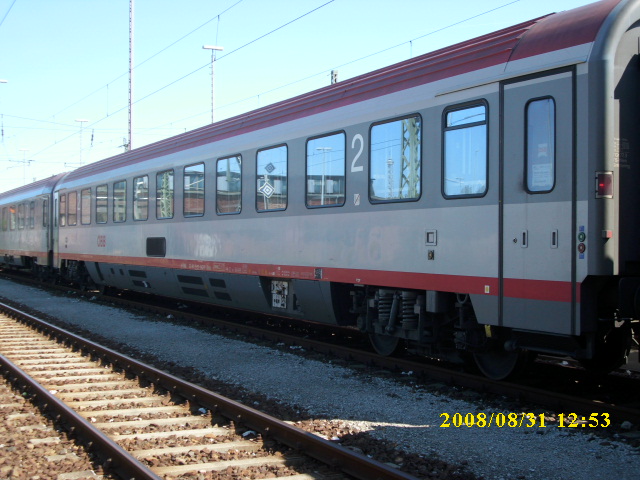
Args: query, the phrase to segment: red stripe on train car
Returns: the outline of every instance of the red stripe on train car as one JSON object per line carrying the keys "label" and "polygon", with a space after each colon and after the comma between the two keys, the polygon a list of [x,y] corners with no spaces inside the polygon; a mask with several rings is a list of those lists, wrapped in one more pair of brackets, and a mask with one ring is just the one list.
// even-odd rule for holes
{"label": "red stripe on train car", "polygon": [[[328,281],[343,283],[427,290],[436,290],[496,296],[499,294],[499,280],[495,277],[487,277],[373,270],[282,265],[190,260],[144,257],[109,256],[81,254],[60,254],[61,259],[124,265],[152,267],[215,273],[262,276],[279,278]],[[572,298],[571,282],[518,279],[504,279],[504,293],[506,297],[548,301],[571,302]]]}

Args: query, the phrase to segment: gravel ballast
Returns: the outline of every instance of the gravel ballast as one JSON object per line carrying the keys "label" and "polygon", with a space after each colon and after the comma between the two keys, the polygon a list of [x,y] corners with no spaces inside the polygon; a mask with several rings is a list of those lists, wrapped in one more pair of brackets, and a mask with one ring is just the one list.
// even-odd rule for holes
{"label": "gravel ballast", "polygon": [[397,444],[400,449],[425,456],[435,456],[447,462],[459,465],[476,475],[491,479],[637,479],[640,471],[640,451],[626,444],[597,436],[590,432],[558,427],[556,423],[547,423],[546,428],[476,427],[442,428],[443,413],[510,413],[497,406],[477,404],[440,394],[434,394],[410,384],[307,358],[278,349],[269,348],[224,337],[186,326],[169,323],[82,299],[63,297],[0,279],[0,296],[27,305],[31,308],[168,362],[195,369],[207,377],[225,383],[234,384],[270,399],[302,409],[314,419],[331,420],[350,429],[369,432],[372,436]]}

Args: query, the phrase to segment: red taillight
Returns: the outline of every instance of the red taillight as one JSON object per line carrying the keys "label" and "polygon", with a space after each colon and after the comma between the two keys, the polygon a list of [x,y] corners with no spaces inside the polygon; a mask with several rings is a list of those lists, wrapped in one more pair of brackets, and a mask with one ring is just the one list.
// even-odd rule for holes
{"label": "red taillight", "polygon": [[596,172],[596,198],[613,198],[613,172]]}

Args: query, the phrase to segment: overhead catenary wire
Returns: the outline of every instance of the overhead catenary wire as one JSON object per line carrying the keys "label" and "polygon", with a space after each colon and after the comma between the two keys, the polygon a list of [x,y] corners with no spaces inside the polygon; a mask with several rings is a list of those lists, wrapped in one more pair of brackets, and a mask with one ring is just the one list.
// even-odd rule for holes
{"label": "overhead catenary wire", "polygon": [[[519,2],[521,0],[514,0],[507,3],[448,25],[415,38],[369,54],[331,68],[332,69],[344,67],[404,45],[411,44],[415,41],[469,21]],[[323,4],[293,19],[218,57],[216,61],[220,61],[255,43],[334,2],[336,0],[329,0]],[[134,67],[137,68],[164,52],[198,30],[215,20],[219,22],[222,15],[239,4],[244,0],[239,0],[226,9],[165,47]],[[224,108],[285,88],[321,75],[325,75],[329,69],[325,69],[321,71],[280,86],[219,107]],[[162,91],[178,83],[211,65],[209,61],[193,71],[189,72],[134,101],[135,104],[145,101]],[[67,110],[100,91],[127,74],[123,73],[110,82],[70,105],[59,111],[54,117]],[[41,149],[32,155],[32,159],[78,134],[77,130]],[[101,122],[126,109],[127,105],[109,112],[101,118],[89,124],[86,128],[93,127]],[[143,131],[160,130],[164,127],[185,120],[183,119],[154,127],[143,129]],[[187,119],[196,117],[202,114],[198,114],[187,117]],[[217,41],[218,31],[216,31],[216,43]],[[50,122],[57,125],[59,122]],[[69,124],[59,124],[71,126]]]}
{"label": "overhead catenary wire", "polygon": [[[250,45],[255,43],[260,40],[305,17],[334,2],[336,0],[330,0],[325,3],[285,23],[266,33],[219,57],[217,61],[234,54]],[[173,85],[189,77],[205,68],[209,67],[210,63],[207,63],[159,88],[148,94],[134,101],[133,104],[137,104],[147,99]],[[123,106],[110,114],[90,123],[87,127],[91,127],[128,108],[128,106]],[[34,157],[46,151],[54,146],[53,144],[40,150],[33,155]],[[56,144],[65,141],[76,134],[72,134],[56,142]],[[216,18],[216,16],[198,28],[200,28]],[[239,0],[232,7],[240,3],[243,0]],[[188,34],[181,38],[184,38],[190,34]],[[170,45],[174,45],[177,41]]]}

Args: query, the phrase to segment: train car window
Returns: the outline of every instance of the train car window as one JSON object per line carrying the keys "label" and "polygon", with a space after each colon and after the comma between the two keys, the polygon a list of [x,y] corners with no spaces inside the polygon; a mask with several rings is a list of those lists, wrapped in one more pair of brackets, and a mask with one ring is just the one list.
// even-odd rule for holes
{"label": "train car window", "polygon": [[9,208],[9,222],[10,230],[12,231],[16,229],[16,206],[14,205],[10,207]]}
{"label": "train car window", "polygon": [[174,217],[174,170],[168,170],[166,171],[158,172],[156,176],[156,190],[157,194],[156,201],[156,219],[169,219]]}
{"label": "train car window", "polygon": [[69,192],[68,197],[68,214],[67,219],[68,219],[67,223],[69,226],[73,226],[77,225],[77,192]]}
{"label": "train car window", "polygon": [[42,210],[42,226],[44,227],[48,227],[49,223],[49,203],[48,199],[45,198],[43,201]]}
{"label": "train car window", "polygon": [[18,207],[18,228],[19,230],[24,229],[25,219],[25,205],[23,204],[19,204]]}
{"label": "train car window", "polygon": [[204,216],[205,202],[205,184],[204,163],[184,167],[184,177],[183,215],[186,217],[199,216]]}
{"label": "train car window", "polygon": [[60,194],[59,199],[59,226],[61,227],[65,227],[66,225],[67,215],[67,211],[66,194]]}
{"label": "train car window", "polygon": [[81,220],[81,225],[87,225],[91,223],[91,188],[81,190],[81,202],[80,206]]}
{"label": "train car window", "polygon": [[149,203],[149,180],[147,175],[139,177],[134,177],[133,182],[134,195],[133,198],[133,217],[134,221],[145,221],[148,219]]}
{"label": "train car window", "polygon": [[288,147],[285,145],[275,147],[261,150],[257,152],[256,175],[257,180],[256,203],[256,208],[258,212],[282,210],[286,209],[288,201]]}
{"label": "train car window", "polygon": [[96,223],[101,224],[107,223],[108,219],[108,185],[100,185],[96,187],[96,211],[95,213]]}
{"label": "train car window", "polygon": [[7,207],[3,207],[2,210],[2,229],[3,231],[7,231],[8,229],[8,214]]}
{"label": "train car window", "polygon": [[216,174],[216,210],[218,214],[239,214],[241,211],[241,196],[242,164],[240,155],[217,159]]}
{"label": "train car window", "polygon": [[486,193],[487,185],[487,134],[486,105],[482,104],[463,108],[457,107],[445,111],[444,140],[443,193],[446,198],[482,196]]}
{"label": "train car window", "polygon": [[113,183],[113,219],[114,223],[121,223],[126,221],[126,180],[121,180]]}
{"label": "train car window", "polygon": [[532,100],[526,105],[526,155],[525,160],[526,166],[525,170],[527,191],[531,193],[547,193],[553,190],[555,182],[555,103],[552,97]]}
{"label": "train car window", "polygon": [[342,132],[309,139],[306,148],[306,206],[309,208],[325,206],[344,206],[346,187],[345,167],[346,135]]}
{"label": "train car window", "polygon": [[30,229],[34,229],[35,227],[35,201],[31,201],[29,204],[29,225],[28,225]]}
{"label": "train car window", "polygon": [[372,203],[377,203],[399,201],[414,201],[419,199],[421,194],[421,119],[418,115],[372,125],[370,135],[370,165],[369,198]]}

